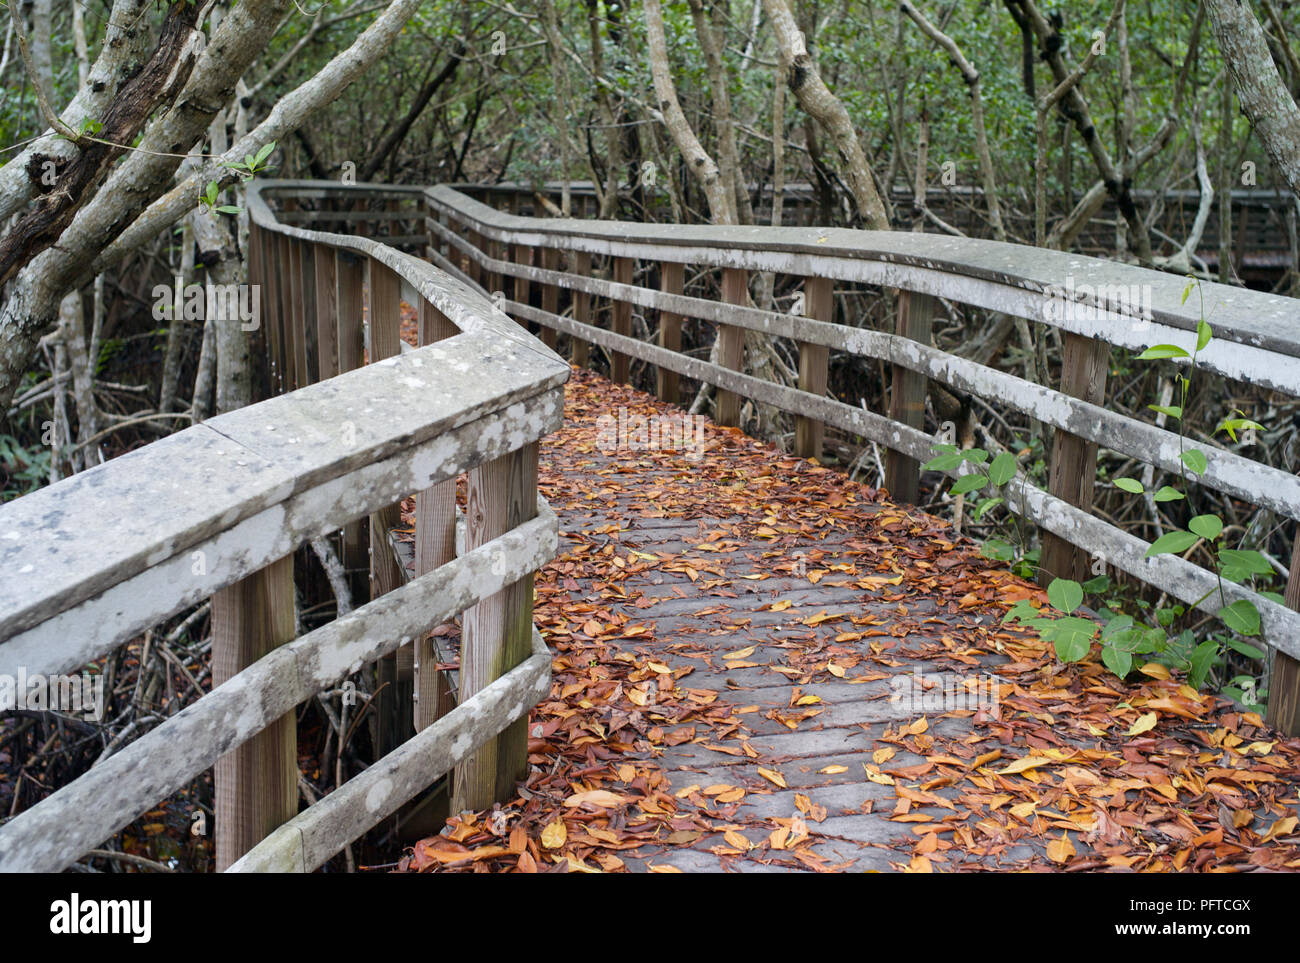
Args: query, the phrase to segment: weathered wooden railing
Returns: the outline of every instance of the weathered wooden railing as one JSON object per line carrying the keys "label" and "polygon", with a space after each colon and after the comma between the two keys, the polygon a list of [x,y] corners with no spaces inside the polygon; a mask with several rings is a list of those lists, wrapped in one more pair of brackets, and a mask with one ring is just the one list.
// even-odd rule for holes
{"label": "weathered wooden railing", "polygon": [[[1236,274],[1255,283],[1277,284],[1298,264],[1294,225],[1297,213],[1289,191],[1259,186],[1231,190],[1229,228],[1233,236],[1232,253]],[[979,186],[932,186],[927,191],[926,208],[945,223],[972,237],[988,236],[987,205]],[[553,181],[537,185],[508,182],[459,186],[465,193],[494,207],[517,214],[545,214],[537,200],[538,192],[558,209],[562,194],[562,183]],[[1170,238],[1185,238],[1190,232],[1201,202],[1200,191],[1168,189],[1160,192],[1136,188],[1133,199],[1144,212],[1157,205],[1161,213],[1154,226]],[[807,227],[821,222],[823,211],[833,203],[831,196],[823,197],[816,184],[790,183],[784,186],[782,224]],[[1113,198],[1107,195],[1075,240],[1073,250],[1102,256],[1115,249],[1115,221],[1122,220]],[[1220,208],[1217,202],[1211,206],[1196,253],[1216,270],[1220,249]],[[572,181],[569,185],[573,217],[593,217],[599,205],[590,181]],[[896,185],[889,197],[899,223],[910,224],[916,213],[913,188]],[[755,223],[771,223],[772,184],[750,185]],[[1033,234],[1032,214],[1018,225],[1023,234]],[[1003,215],[1013,233],[1017,226],[1004,210]],[[1075,191],[1073,204],[1084,200],[1084,191]],[[639,189],[652,197],[657,189],[649,186]]]}
{"label": "weathered wooden railing", "polygon": [[[1215,573],[1175,555],[1144,557],[1150,543],[1090,514],[1099,445],[1172,473],[1181,472],[1179,435],[1106,408],[1106,385],[1111,347],[1142,349],[1161,342],[1194,349],[1200,297],[1183,302],[1184,278],[1087,257],[1000,243],[926,234],[865,232],[839,229],[683,226],[519,217],[444,185],[427,190],[431,257],[500,296],[508,313],[541,326],[541,339],[554,346],[557,331],[571,336],[575,361],[584,362],[588,342],[610,350],[615,380],[625,380],[634,357],[657,366],[660,397],[677,402],[678,374],[718,388],[717,416],[724,425],[737,423],[742,397],[774,406],[797,416],[796,453],[820,456],[822,427],[829,424],[887,447],[886,486],[900,501],[916,500],[920,465],[933,458],[936,439],[922,430],[927,378],[1028,415],[1055,430],[1046,491],[1019,477],[1008,486],[1009,505],[1043,531],[1042,574],[1086,578],[1096,558],[1212,615],[1239,598],[1252,600],[1262,615],[1262,637],[1274,651],[1269,714],[1279,729],[1300,732],[1300,728],[1300,553],[1291,562],[1285,607],[1231,582],[1219,592]],[[1215,339],[1197,364],[1233,379],[1292,395],[1300,394],[1300,301],[1207,283],[1202,291]],[[1060,389],[1045,387],[932,347],[931,320],[943,300],[1023,317],[1059,329],[1065,360]],[[1217,448],[1196,482],[1293,520],[1300,519],[1300,477]],[[825,396],[830,349],[878,360],[893,370],[889,412],[874,412]],[[835,281],[899,290],[894,333],[836,324]],[[776,384],[741,372],[744,330],[795,341],[799,351],[799,387]],[[803,278],[803,310],[796,316],[747,307],[747,273],[759,271]],[[683,317],[715,324],[718,364],[679,352]],[[720,273],[721,302],[683,294],[683,269]],[[632,306],[659,312],[657,345],[632,337]],[[603,298],[610,304],[608,329],[594,325],[594,303]],[[500,191],[493,198],[512,204],[510,192]]]}
{"label": "weathered wooden railing", "polygon": [[[537,441],[560,423],[567,365],[459,279],[371,238],[309,231],[285,223],[285,208],[302,212],[313,196],[329,199],[322,221],[378,198],[382,210],[410,217],[411,191],[256,183],[250,186],[250,283],[260,290],[261,392],[276,396],[207,421],[0,508],[0,674],[76,672],[179,610],[212,596],[213,691],[0,828],[0,870],[59,870],[213,765],[217,766],[217,861],[236,870],[312,870],[456,766],[456,805],[478,808],[510,795],[526,767],[526,714],[549,689],[550,655],[532,626],[532,573],[557,550],[557,522],[536,492]],[[384,758],[299,814],[294,708],[377,659],[387,691],[405,712],[384,740]],[[341,530],[344,562],[354,568],[370,565],[373,600],[295,640],[293,553],[303,543]],[[459,703],[446,714],[428,632],[463,613]],[[399,572],[387,537],[394,503],[417,492],[415,576]],[[420,348],[403,353],[399,339],[401,301],[418,309]],[[455,480],[468,473],[463,555],[455,550]],[[380,220],[352,217],[372,234]],[[369,554],[359,523],[371,519]],[[266,201],[284,200],[278,220]]]}

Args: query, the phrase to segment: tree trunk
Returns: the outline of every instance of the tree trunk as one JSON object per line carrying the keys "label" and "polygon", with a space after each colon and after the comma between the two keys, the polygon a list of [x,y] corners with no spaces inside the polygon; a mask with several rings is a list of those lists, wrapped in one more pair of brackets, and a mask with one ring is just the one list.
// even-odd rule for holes
{"label": "tree trunk", "polygon": [[[1220,51],[1228,67],[1239,102],[1270,158],[1292,192],[1300,197],[1300,109],[1290,94],[1274,62],[1261,26],[1248,5],[1240,0],[1205,0]],[[1221,225],[1221,232],[1229,228]]]}
{"label": "tree trunk", "polygon": [[847,111],[822,80],[816,63],[807,50],[802,32],[798,30],[786,0],[763,0],[775,33],[782,63],[786,67],[789,87],[803,109],[823,127],[832,139],[844,165],[844,172],[857,207],[858,215],[870,230],[889,230],[890,226],[884,206],[875,185],[867,158],[860,144]]}

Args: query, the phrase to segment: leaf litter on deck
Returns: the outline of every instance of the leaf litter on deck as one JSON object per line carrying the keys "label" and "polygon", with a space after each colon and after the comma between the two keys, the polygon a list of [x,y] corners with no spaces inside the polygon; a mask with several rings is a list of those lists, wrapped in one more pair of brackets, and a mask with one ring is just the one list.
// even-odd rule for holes
{"label": "leaf litter on deck", "polygon": [[[555,654],[552,693],[529,715],[529,775],[514,799],[495,810],[450,817],[441,835],[419,841],[400,862],[404,871],[675,872],[674,855],[687,849],[712,854],[721,870],[752,865],[823,872],[855,868],[854,851],[884,850],[891,868],[917,872],[999,869],[1134,871],[1300,869],[1300,739],[1281,740],[1260,718],[1195,691],[1160,665],[1150,665],[1123,684],[1095,658],[1063,667],[1050,646],[999,619],[1020,598],[1046,604],[1045,593],[987,560],[943,522],[823,467],[709,423],[703,460],[693,464],[678,451],[625,451],[614,461],[599,451],[597,418],[612,412],[680,418],[681,411],[577,368],[566,388],[566,424],[543,442],[539,486],[562,519],[561,554],[537,575],[535,622]],[[750,743],[763,719],[777,732],[820,731],[823,700],[803,690],[830,683],[868,688],[923,663],[927,672],[993,672],[999,683],[998,713],[959,711],[859,727],[875,734],[870,751],[844,753],[816,768],[756,750]],[[642,519],[701,519],[701,537],[673,552],[642,551],[622,544],[630,514]],[[853,590],[871,601],[808,609],[796,596],[738,609],[733,599],[769,580]],[[834,835],[828,818],[875,813],[899,828],[889,842],[856,842]],[[666,753],[696,746],[732,763],[723,779],[660,768]],[[761,711],[732,675],[769,672],[790,686],[789,704]],[[700,602],[688,624],[676,619],[665,633],[643,611],[677,598]],[[833,785],[861,787],[861,804],[834,812],[814,801],[815,789]],[[784,815],[754,815],[751,804],[776,793],[794,797]],[[753,623],[773,612],[786,618],[779,633]],[[708,672],[725,683],[693,686],[690,677]]]}

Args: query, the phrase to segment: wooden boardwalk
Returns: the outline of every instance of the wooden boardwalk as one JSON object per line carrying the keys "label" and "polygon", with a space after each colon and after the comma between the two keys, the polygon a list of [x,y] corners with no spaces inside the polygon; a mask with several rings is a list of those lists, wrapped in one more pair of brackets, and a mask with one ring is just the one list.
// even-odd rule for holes
{"label": "wooden boardwalk", "polygon": [[[1127,688],[1095,662],[1063,668],[1043,642],[1000,624],[1007,604],[1039,591],[978,555],[977,547],[919,509],[899,507],[863,484],[708,422],[703,428],[704,451],[645,445],[637,427],[680,427],[683,411],[576,368],[566,391],[566,424],[542,443],[540,488],[561,520],[561,553],[537,577],[536,622],[555,654],[552,694],[530,716],[530,779],[502,810],[451,819],[443,835],[419,842],[403,868],[548,871],[824,871],[1061,868],[1176,869],[1215,860],[1220,866],[1300,868],[1295,832],[1300,741],[1274,742],[1256,716],[1220,710],[1156,666]],[[952,709],[955,683],[977,688],[993,706]],[[928,701],[908,701],[926,686]]]}

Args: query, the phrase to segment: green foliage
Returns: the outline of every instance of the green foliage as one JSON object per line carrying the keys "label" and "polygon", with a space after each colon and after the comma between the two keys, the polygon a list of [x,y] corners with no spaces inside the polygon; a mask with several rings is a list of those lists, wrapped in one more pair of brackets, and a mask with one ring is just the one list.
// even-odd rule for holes
{"label": "green foliage", "polygon": [[42,486],[49,477],[52,454],[49,448],[39,447],[25,447],[15,436],[0,434],[0,501],[7,501],[33,491]]}
{"label": "green foliage", "polygon": [[[1268,559],[1254,549],[1222,547],[1225,529],[1221,516],[1205,513],[1189,517],[1185,527],[1167,530],[1153,541],[1145,553],[1147,558],[1203,552],[1209,556],[1219,581],[1220,602],[1216,615],[1225,630],[1200,638],[1191,628],[1174,629],[1178,622],[1208,599],[1208,595],[1189,607],[1179,604],[1153,609],[1141,602],[1118,597],[1111,579],[1103,573],[1083,584],[1058,577],[1047,587],[1048,610],[1040,610],[1026,600],[1015,604],[1004,618],[1034,628],[1043,640],[1052,643],[1060,660],[1069,663],[1086,658],[1097,640],[1103,664],[1121,679],[1148,658],[1185,673],[1189,684],[1200,689],[1216,672],[1221,679],[1229,664],[1228,653],[1261,663],[1266,652],[1245,640],[1261,633],[1261,617],[1256,604],[1245,598],[1228,601],[1222,583],[1242,584],[1270,578],[1275,573]],[[1202,449],[1185,447],[1183,419],[1198,355],[1212,342],[1212,330],[1203,316],[1197,324],[1196,350],[1190,353],[1175,345],[1156,345],[1139,354],[1136,360],[1187,361],[1188,373],[1175,376],[1181,394],[1177,405],[1148,404],[1149,409],[1178,422],[1182,489],[1188,487],[1187,471],[1202,476],[1209,468],[1209,456]],[[1257,708],[1268,695],[1259,689],[1254,674],[1236,673],[1221,690],[1243,704]],[[1238,409],[1215,428],[1235,440],[1237,431],[1264,429]],[[1088,594],[1104,598],[1098,612],[1102,627],[1078,614]],[[1185,490],[1165,484],[1151,494],[1156,503],[1185,501]],[[1112,480],[1117,489],[1139,495],[1147,493],[1142,483],[1129,477]],[[1010,547],[998,542],[991,557],[1011,557]],[[1184,290],[1184,301],[1199,286],[1194,280]],[[1147,609],[1153,625],[1135,617]],[[954,465],[950,454],[944,464]]]}
{"label": "green foliage", "polygon": [[[245,155],[243,162],[227,162],[222,165],[232,170],[244,181],[250,180],[257,175],[272,169],[266,162],[278,145],[274,140],[262,146],[256,154]],[[205,186],[199,200],[200,205],[214,214],[219,213],[238,215],[241,211],[240,207],[228,205],[222,205],[218,203],[221,187],[219,181],[211,180]]]}

